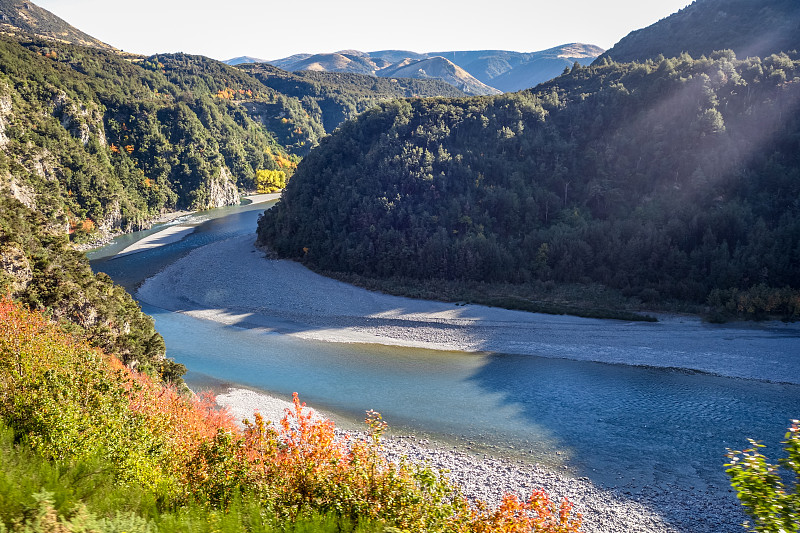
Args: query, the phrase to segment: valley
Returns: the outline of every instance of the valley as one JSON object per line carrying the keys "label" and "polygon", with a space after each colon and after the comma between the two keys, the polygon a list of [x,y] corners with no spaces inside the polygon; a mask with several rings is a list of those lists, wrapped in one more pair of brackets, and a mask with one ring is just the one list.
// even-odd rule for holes
{"label": "valley", "polygon": [[[407,12],[388,19],[374,9],[310,9],[290,25],[282,7],[239,6],[234,24],[218,9],[207,44],[257,37],[283,51],[278,35],[291,25],[293,54],[283,58],[256,47],[229,61],[178,51],[123,52],[27,0],[0,0],[0,457],[0,530],[15,533],[289,532],[572,533],[738,533],[747,519],[757,532],[798,531],[797,461],[774,461],[800,450],[800,10],[789,0],[698,0],[646,26],[591,45],[594,30],[635,16],[624,9],[590,17],[594,5],[546,20],[497,6],[465,23],[454,11],[427,33],[419,31],[437,11],[431,5],[412,23],[418,37],[406,44],[391,40]],[[530,42],[547,28],[559,38],[524,52],[502,49],[522,18]],[[189,49],[209,13],[199,4],[172,25]],[[174,11],[169,0],[150,12],[149,30]],[[168,36],[141,30],[140,48]],[[346,12],[346,31],[333,32],[334,19]],[[139,16],[108,5],[118,21]],[[379,28],[386,41],[359,40]],[[311,29],[324,11],[324,32]]]}
{"label": "valley", "polygon": [[[761,434],[779,434],[789,405],[800,402],[800,366],[795,355],[800,336],[797,324],[707,325],[692,317],[660,316],[657,324],[571,318],[399,298],[369,292],[316,275],[294,263],[267,258],[253,246],[252,224],[258,211],[248,205],[206,214],[194,232],[179,242],[121,257],[98,252],[94,267],[127,284],[155,320],[173,358],[191,370],[185,377],[190,386],[215,389],[222,395],[239,414],[257,406],[266,415],[275,398],[288,399],[293,391],[335,420],[340,427],[359,430],[363,404],[378,409],[389,423],[396,447],[416,458],[431,458],[460,476],[470,492],[490,502],[497,494],[469,481],[481,470],[472,461],[497,456],[516,490],[524,491],[530,475],[555,495],[581,496],[578,508],[592,522],[585,531],[612,531],[624,524],[631,507],[620,499],[627,493],[635,494],[640,531],[735,531],[742,517],[718,467],[727,446],[743,439],[756,426]],[[644,421],[641,431],[630,432],[637,421]],[[688,495],[680,488],[695,487]]]}

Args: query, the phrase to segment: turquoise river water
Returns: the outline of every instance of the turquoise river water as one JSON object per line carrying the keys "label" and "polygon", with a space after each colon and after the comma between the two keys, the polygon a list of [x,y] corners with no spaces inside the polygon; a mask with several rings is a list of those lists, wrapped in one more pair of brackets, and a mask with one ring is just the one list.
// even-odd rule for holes
{"label": "turquoise river water", "polygon": [[[380,411],[396,432],[424,436],[479,453],[489,453],[548,464],[608,485],[647,485],[664,487],[676,483],[728,492],[723,466],[726,447],[745,447],[749,436],[766,442],[773,456],[791,418],[800,418],[800,385],[723,377],[688,371],[606,364],[549,357],[563,354],[563,349],[541,357],[485,353],[466,353],[368,345],[324,343],[222,325],[142,304],[144,310],[155,318],[157,329],[165,339],[169,355],[188,367],[187,381],[193,388],[242,386],[288,399],[297,390],[303,400],[330,414],[345,427],[356,425],[368,408]],[[118,251],[158,229],[120,237],[107,247],[89,254],[94,270],[103,271],[130,290],[198,246],[252,232],[265,204],[226,208],[192,215],[181,222],[196,224],[196,231],[179,241],[139,253],[115,257]],[[746,333],[783,358],[800,357],[800,327],[747,326]],[[708,325],[697,331],[715,345],[717,338],[736,339],[737,328]],[[629,334],[618,322],[608,321],[607,334]],[[589,337],[580,348],[589,351],[595,349]]]}

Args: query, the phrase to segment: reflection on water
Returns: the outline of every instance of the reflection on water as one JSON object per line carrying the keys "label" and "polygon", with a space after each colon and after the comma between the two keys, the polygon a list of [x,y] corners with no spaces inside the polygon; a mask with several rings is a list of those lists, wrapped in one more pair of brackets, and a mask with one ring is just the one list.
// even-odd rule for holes
{"label": "reflection on water", "polygon": [[[314,342],[256,330],[224,326],[147,306],[143,310],[155,317],[157,329],[165,338],[169,355],[190,368],[189,381],[197,384],[217,380],[264,390],[286,398],[296,390],[304,401],[336,415],[340,422],[350,423],[362,419],[365,409],[376,409],[400,432],[428,433],[473,446],[492,446],[538,462],[565,463],[578,474],[612,484],[661,484],[676,481],[688,486],[726,485],[723,465],[725,448],[746,446],[748,436],[770,443],[773,456],[790,418],[800,416],[800,387],[661,369],[644,368],[528,356],[444,352],[406,348]],[[98,254],[93,268],[104,271],[130,289],[197,246],[252,231],[263,205],[232,208],[199,224],[196,231],[179,242],[113,260]],[[119,247],[130,245],[130,236]]]}

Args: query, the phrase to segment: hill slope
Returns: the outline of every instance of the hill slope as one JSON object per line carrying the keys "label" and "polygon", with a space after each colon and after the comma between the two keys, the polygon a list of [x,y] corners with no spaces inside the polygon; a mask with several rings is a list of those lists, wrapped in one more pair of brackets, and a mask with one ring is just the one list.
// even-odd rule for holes
{"label": "hill slope", "polygon": [[446,82],[436,79],[392,78],[377,78],[371,75],[348,73],[305,71],[290,72],[265,64],[241,64],[239,68],[258,79],[261,83],[287,96],[299,99],[307,113],[315,121],[321,122],[326,132],[330,133],[343,122],[381,102],[398,98],[447,96],[452,97],[465,96],[465,94]]}
{"label": "hill slope", "polygon": [[341,127],[303,161],[279,204],[260,219],[259,237],[283,256],[298,259],[317,268],[385,279],[391,277],[513,283],[597,283],[650,302],[668,299],[704,303],[711,293],[724,300],[732,289],[800,287],[800,58],[781,56],[739,61],[720,53],[708,60],[664,60],[657,64],[628,64],[580,68],[526,93],[459,100],[415,101],[386,104]]}
{"label": "hill slope", "polygon": [[597,63],[606,59],[622,62],[641,61],[660,56],[675,57],[686,51],[694,58],[707,55],[716,50],[732,49],[738,57],[762,57],[783,51],[800,50],[800,3],[794,0],[698,0],[676,13],[646,28],[632,32],[598,58]]}
{"label": "hill slope", "polygon": [[59,17],[27,0],[0,0],[0,29],[13,32],[19,31],[40,37],[58,40],[58,41],[109,50],[114,50],[113,47],[75,28]]}

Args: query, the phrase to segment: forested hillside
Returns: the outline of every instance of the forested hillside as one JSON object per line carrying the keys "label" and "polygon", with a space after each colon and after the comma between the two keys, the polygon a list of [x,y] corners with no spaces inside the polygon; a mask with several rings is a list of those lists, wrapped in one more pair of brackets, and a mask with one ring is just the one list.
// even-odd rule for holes
{"label": "forested hillside", "polygon": [[613,288],[646,304],[671,299],[702,304],[711,297],[720,309],[755,314],[771,312],[799,315],[800,262],[800,60],[796,54],[738,61],[732,52],[722,52],[697,60],[688,55],[652,62],[581,67],[531,91],[495,97],[406,101],[385,104],[342,127],[301,163],[281,202],[260,219],[259,238],[283,256],[298,259],[316,268],[378,278],[400,277],[518,284],[531,282],[594,283]]}
{"label": "forested hillside", "polygon": [[786,52],[800,49],[800,4],[795,0],[696,0],[690,5],[648,27],[633,31],[604,53],[595,62],[599,63],[607,59],[619,62],[641,61],[659,57],[675,57],[685,52],[695,57],[707,55],[716,50],[732,49],[739,58],[768,56],[773,53]]}
{"label": "forested hillside", "polygon": [[180,383],[185,367],[165,357],[164,341],[154,328],[153,320],[142,312],[131,296],[121,287],[114,284],[108,276],[92,272],[84,255],[71,248],[66,233],[59,228],[54,228],[46,218],[13,199],[0,194],[0,293],[5,297],[10,296],[32,308],[48,312],[50,318],[70,327],[73,332],[134,368],[166,382]]}
{"label": "forested hillside", "polygon": [[[321,120],[318,106],[312,96],[282,94],[241,70],[204,57],[175,54],[129,59],[110,52],[31,38],[0,38],[0,93],[2,121],[2,154],[8,158],[7,186],[17,198],[65,226],[79,240],[96,229],[106,232],[140,227],[157,214],[179,208],[207,208],[239,202],[239,190],[255,190],[254,178],[257,170],[284,170],[290,174],[296,160],[291,154],[305,154],[325,133]],[[360,111],[379,97],[366,90],[356,95],[346,90],[348,102]],[[318,91],[329,91],[324,84],[317,84]],[[384,90],[379,98],[395,97]]]}
{"label": "forested hillside", "polygon": [[290,72],[265,64],[242,64],[236,67],[253,76],[266,86],[284,95],[299,99],[304,109],[315,121],[323,125],[325,132],[330,133],[343,122],[352,118],[381,102],[398,98],[447,96],[452,97],[465,96],[465,94],[446,82],[434,79],[392,78],[378,78],[370,75],[349,73],[305,71]]}
{"label": "forested hillside", "polygon": [[165,67],[143,61],[141,66],[110,52],[32,39],[1,38],[0,43],[0,94],[2,121],[3,188],[80,240],[98,228],[104,232],[139,228],[157,214],[178,208],[205,208],[239,202],[238,188],[252,189],[256,169],[279,169],[282,160],[288,160],[286,151],[265,128],[254,122],[240,106],[215,94],[208,87],[177,85],[165,77]]}

